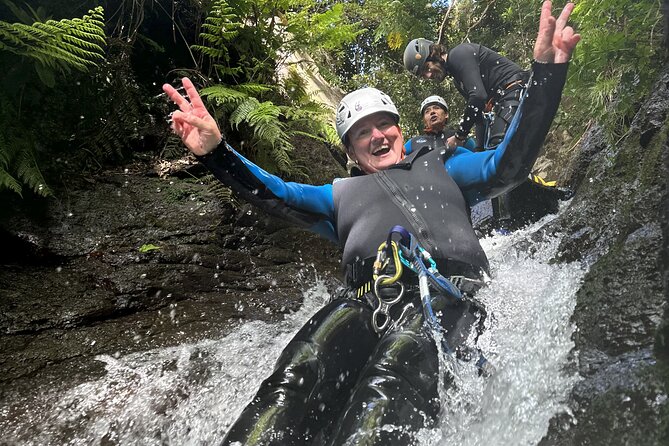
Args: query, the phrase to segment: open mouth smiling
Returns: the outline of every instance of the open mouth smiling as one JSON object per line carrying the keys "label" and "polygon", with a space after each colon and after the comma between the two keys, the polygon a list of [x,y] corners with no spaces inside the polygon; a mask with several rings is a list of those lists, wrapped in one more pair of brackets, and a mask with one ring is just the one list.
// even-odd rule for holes
{"label": "open mouth smiling", "polygon": [[390,151],[390,146],[386,144],[383,145],[373,151],[372,154],[374,156],[382,156],[386,154]]}

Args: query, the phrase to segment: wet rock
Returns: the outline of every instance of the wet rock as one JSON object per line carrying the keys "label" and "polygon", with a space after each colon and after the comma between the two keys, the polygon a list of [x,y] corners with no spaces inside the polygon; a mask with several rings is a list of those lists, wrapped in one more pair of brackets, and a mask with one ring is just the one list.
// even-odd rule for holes
{"label": "wet rock", "polygon": [[15,249],[0,254],[4,265],[0,273],[0,397],[11,389],[34,389],[61,374],[73,383],[101,372],[94,355],[119,354],[194,341],[227,333],[239,319],[273,320],[299,307],[303,292],[314,279],[316,266],[326,274],[337,270],[338,251],[333,245],[254,209],[233,210],[197,179],[178,180],[173,177],[157,177],[148,163],[141,162],[101,173],[94,179],[56,190],[56,198],[19,200],[10,196],[11,206],[0,209],[0,242]]}
{"label": "wet rock", "polygon": [[556,261],[581,261],[590,267],[577,294],[577,303],[572,320],[576,327],[574,338],[581,382],[574,388],[568,403],[570,411],[554,418],[542,445],[588,444],[597,445],[669,445],[669,404],[666,399],[669,388],[669,367],[666,337],[668,323],[667,286],[668,269],[667,182],[669,175],[669,119],[669,68],[657,83],[650,98],[640,107],[627,136],[614,144],[605,141],[600,129],[592,127],[572,170],[572,182],[579,188],[569,207],[552,225],[564,234]]}

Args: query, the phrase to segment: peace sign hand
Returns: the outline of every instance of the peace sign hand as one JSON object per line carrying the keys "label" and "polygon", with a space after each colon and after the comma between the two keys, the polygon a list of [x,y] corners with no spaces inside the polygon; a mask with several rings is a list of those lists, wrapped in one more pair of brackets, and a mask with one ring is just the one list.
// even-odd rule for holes
{"label": "peace sign hand", "polygon": [[576,45],[580,40],[580,34],[576,34],[571,26],[566,26],[569,17],[574,7],[574,3],[569,3],[565,6],[557,20],[552,16],[551,11],[552,5],[550,1],[545,1],[542,6],[539,30],[534,49],[534,59],[539,62],[548,63],[561,63],[568,62]]}
{"label": "peace sign hand", "polygon": [[196,89],[190,79],[183,77],[182,82],[183,86],[190,101],[180,94],[175,88],[168,84],[164,84],[162,88],[169,97],[180,109],[172,113],[172,129],[182,140],[185,145],[193,154],[201,156],[210,152],[218,146],[222,140],[222,136],[217,124],[205,107]]}

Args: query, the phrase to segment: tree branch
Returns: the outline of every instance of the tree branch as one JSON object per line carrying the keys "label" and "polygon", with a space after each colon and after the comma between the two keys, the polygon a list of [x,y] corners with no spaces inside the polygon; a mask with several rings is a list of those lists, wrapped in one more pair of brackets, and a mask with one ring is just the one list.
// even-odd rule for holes
{"label": "tree branch", "polygon": [[486,6],[479,19],[467,29],[467,31],[465,35],[464,41],[468,41],[468,36],[470,31],[481,23],[481,22],[485,17],[488,10],[496,1],[497,0],[491,0]]}
{"label": "tree branch", "polygon": [[446,23],[447,20],[451,10],[455,5],[457,2],[457,0],[452,0],[449,4],[448,8],[442,20],[442,22],[439,29],[438,35],[437,44],[441,44],[443,37],[444,30]]}

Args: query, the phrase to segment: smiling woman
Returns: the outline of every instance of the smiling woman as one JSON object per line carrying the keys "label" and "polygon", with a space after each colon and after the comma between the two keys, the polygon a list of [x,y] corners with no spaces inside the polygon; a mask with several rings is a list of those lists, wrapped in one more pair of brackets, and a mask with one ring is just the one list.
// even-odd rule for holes
{"label": "smiling woman", "polygon": [[[345,143],[349,157],[367,174],[386,169],[402,160],[405,154],[403,137],[398,122],[399,117],[394,104],[386,95],[374,88],[366,88],[357,91],[344,98],[338,112],[338,121],[350,125],[349,129],[340,135],[341,139]],[[358,113],[350,113],[353,108]]]}

